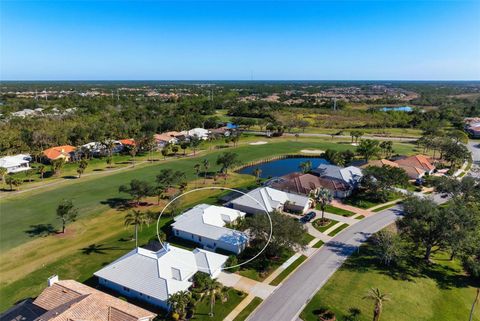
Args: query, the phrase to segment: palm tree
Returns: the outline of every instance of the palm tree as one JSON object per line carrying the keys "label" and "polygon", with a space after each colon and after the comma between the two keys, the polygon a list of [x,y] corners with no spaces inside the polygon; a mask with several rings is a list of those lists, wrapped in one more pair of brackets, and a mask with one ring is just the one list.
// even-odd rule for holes
{"label": "palm tree", "polygon": [[383,303],[390,300],[390,298],[388,294],[382,293],[381,292],[378,288],[371,288],[370,290],[364,298],[365,299],[369,299],[374,301],[374,308],[373,321],[379,321],[383,306]]}
{"label": "palm tree", "polygon": [[228,299],[228,295],[225,287],[219,282],[210,278],[207,283],[205,287],[205,291],[204,294],[209,297],[210,303],[210,311],[209,316],[212,317],[214,316],[214,309],[216,302],[217,298],[221,300],[221,302],[226,302]]}
{"label": "palm tree", "polygon": [[5,183],[5,178],[7,174],[7,168],[1,167],[0,167],[0,175],[3,183]]}
{"label": "palm tree", "polygon": [[192,300],[191,293],[188,291],[178,291],[168,297],[167,302],[171,308],[172,309],[172,313],[174,313],[178,314],[178,319],[182,319],[185,317],[186,313],[186,309],[188,305],[191,301]]}
{"label": "palm tree", "polygon": [[311,170],[312,166],[312,162],[311,161],[308,161],[300,163],[299,168],[301,169],[302,173],[307,173]]}
{"label": "palm tree", "polygon": [[138,210],[133,210],[125,216],[124,222],[125,226],[129,226],[133,225],[135,228],[135,242],[137,248],[138,246],[138,227],[142,225],[147,223],[147,219],[146,214]]}
{"label": "palm tree", "polygon": [[40,165],[38,168],[38,172],[40,175],[41,180],[43,180],[44,176],[44,174],[46,170],[44,165]]}
{"label": "palm tree", "polygon": [[203,182],[205,185],[206,181],[207,174],[210,164],[208,159],[204,159],[203,162],[203,167],[205,172],[204,173],[204,182]]}
{"label": "palm tree", "polygon": [[[201,165],[197,163],[197,164],[194,165],[194,171],[197,178],[198,178],[200,171]],[[195,187],[197,183],[195,180]]]}
{"label": "palm tree", "polygon": [[323,188],[318,188],[310,192],[310,197],[312,197],[315,201],[319,205],[322,212],[322,216],[321,221],[323,222],[325,221],[324,217],[324,213],[327,205],[331,203],[333,199],[333,196],[331,192],[327,189],[322,187]]}
{"label": "palm tree", "polygon": [[253,172],[253,173],[256,178],[258,184],[260,181],[260,176],[262,172],[262,170],[261,169],[257,167]]}

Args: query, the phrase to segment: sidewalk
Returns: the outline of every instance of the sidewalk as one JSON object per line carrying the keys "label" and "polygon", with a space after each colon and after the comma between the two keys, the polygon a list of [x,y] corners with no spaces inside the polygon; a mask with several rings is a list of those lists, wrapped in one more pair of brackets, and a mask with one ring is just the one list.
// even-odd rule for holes
{"label": "sidewalk", "polygon": [[371,215],[373,213],[368,210],[363,209],[356,207],[344,204],[339,201],[335,199],[331,202],[332,207],[333,206],[336,207],[353,212],[357,214],[367,217]]}
{"label": "sidewalk", "polygon": [[236,306],[224,319],[224,321],[233,321],[243,309],[247,308],[246,307],[255,297],[256,296],[250,294]]}

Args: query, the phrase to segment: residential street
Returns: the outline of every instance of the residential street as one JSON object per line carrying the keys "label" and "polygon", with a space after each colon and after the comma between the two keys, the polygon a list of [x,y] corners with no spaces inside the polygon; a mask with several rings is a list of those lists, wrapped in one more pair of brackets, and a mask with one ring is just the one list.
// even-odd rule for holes
{"label": "residential street", "polygon": [[477,141],[470,140],[467,146],[471,152],[472,153],[473,163],[470,175],[480,178],[480,141],[476,140]]}
{"label": "residential street", "polygon": [[[335,237],[314,254],[302,265],[259,306],[259,308],[246,320],[253,321],[261,321],[265,320],[286,321],[296,320],[306,304],[310,299],[328,280],[342,264],[348,256],[354,252],[361,244],[367,240],[369,236],[394,222],[401,214],[401,206],[397,205],[393,207],[366,218],[351,226]],[[435,200],[440,203],[447,201],[436,196]]]}

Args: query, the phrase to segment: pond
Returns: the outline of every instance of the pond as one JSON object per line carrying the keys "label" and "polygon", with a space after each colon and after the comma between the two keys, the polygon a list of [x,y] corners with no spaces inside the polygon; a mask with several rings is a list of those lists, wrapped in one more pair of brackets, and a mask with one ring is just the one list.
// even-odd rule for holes
{"label": "pond", "polygon": [[280,159],[264,163],[245,167],[237,172],[243,174],[248,174],[253,175],[253,171],[257,168],[260,168],[262,172],[260,176],[262,178],[278,177],[294,172],[300,172],[299,166],[302,162],[311,161],[312,163],[312,168],[315,168],[322,164],[329,164],[328,161],[322,158],[302,157],[294,157],[290,158]]}
{"label": "pond", "polygon": [[384,107],[379,110],[384,111],[397,111],[408,112],[412,112],[413,110],[413,108],[409,106],[400,106],[396,107]]}

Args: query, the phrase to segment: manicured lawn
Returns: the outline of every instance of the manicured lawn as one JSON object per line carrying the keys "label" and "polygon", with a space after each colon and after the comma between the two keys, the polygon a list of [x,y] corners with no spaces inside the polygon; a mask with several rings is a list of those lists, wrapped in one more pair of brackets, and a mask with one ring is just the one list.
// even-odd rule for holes
{"label": "manicured lawn", "polygon": [[305,232],[304,237],[305,244],[309,244],[315,237],[307,233],[306,234]]}
{"label": "manicured lawn", "polygon": [[318,219],[313,222],[312,223],[313,226],[319,231],[323,233],[324,232],[337,223],[338,223],[338,221],[332,220],[326,225],[323,226],[319,224],[320,220],[321,219]]}
{"label": "manicured lawn", "polygon": [[[369,246],[362,246],[360,252],[353,254],[312,299],[301,314],[301,318],[306,321],[317,321],[314,311],[321,308],[327,308],[335,312],[337,320],[346,320],[350,314],[349,310],[354,308],[361,310],[358,319],[347,319],[349,320],[368,321],[372,320],[373,302],[363,298],[372,287],[379,288],[383,293],[388,293],[391,299],[383,305],[382,321],[451,321],[468,320],[469,313],[475,294],[474,286],[479,286],[480,284],[474,284],[472,280],[465,276],[458,261],[449,261],[447,255],[436,254],[433,266],[422,264],[420,257],[416,263],[407,264],[404,269],[392,267],[388,268],[380,265],[373,255]],[[480,310],[477,308],[473,320],[480,321]]]}
{"label": "manicured lawn", "polygon": [[334,236],[349,226],[349,225],[345,223],[341,225],[328,234],[330,236]]}
{"label": "manicured lawn", "polygon": [[242,321],[246,320],[249,315],[255,310],[258,305],[260,305],[263,300],[261,298],[257,297],[255,297],[234,319],[233,321]]}
{"label": "manicured lawn", "polygon": [[354,218],[360,220],[366,217],[364,215],[360,215]]}
{"label": "manicured lawn", "polygon": [[229,299],[224,303],[217,299],[214,309],[214,314],[211,318],[209,315],[210,309],[210,300],[207,298],[202,299],[196,306],[194,316],[189,320],[206,321],[221,321],[244,299],[246,295],[242,292],[234,289],[230,289],[227,293]]}
{"label": "manicured lawn", "polygon": [[[350,205],[364,209],[367,209],[381,204],[385,202],[383,202],[375,200],[367,199],[363,196],[362,195],[354,194],[344,200],[344,203]],[[392,201],[401,197],[402,195],[398,193],[392,193],[394,192],[390,193],[388,197],[387,202]]]}
{"label": "manicured lawn", "polygon": [[390,204],[383,206],[377,208],[372,210],[374,212],[379,212],[392,207],[398,204],[399,203],[393,203],[395,204]]}
{"label": "manicured lawn", "polygon": [[302,263],[308,258],[304,255],[303,255],[298,258],[290,265],[277,276],[274,280],[270,282],[270,285],[276,286],[278,285],[292,272]]}
{"label": "manicured lawn", "polygon": [[306,148],[333,148],[343,150],[350,147],[334,142],[324,142],[320,140],[301,140],[297,142],[284,139],[271,139],[267,145],[243,145],[239,147],[212,151],[201,157],[162,161],[146,166],[139,166],[133,169],[128,169],[114,174],[86,177],[79,179],[73,179],[58,185],[4,198],[0,202],[0,251],[12,248],[31,239],[27,231],[35,228],[39,224],[53,224],[54,228],[59,228],[59,223],[55,216],[55,209],[62,199],[72,199],[75,205],[79,210],[79,217],[98,214],[107,210],[111,205],[129,196],[118,192],[119,186],[125,184],[134,179],[146,180],[153,183],[156,175],[162,168],[170,168],[186,172],[188,180],[194,178],[194,165],[204,159],[208,159],[211,165],[208,171],[214,171],[220,169],[215,163],[218,155],[225,151],[233,151],[238,153],[240,160],[244,162],[284,153],[291,153]]}
{"label": "manicured lawn", "polygon": [[[347,217],[354,215],[356,213],[343,209],[339,208],[329,205],[328,204],[325,210],[325,211],[332,214],[335,214]],[[319,209],[318,207],[317,205],[317,209]]]}
{"label": "manicured lawn", "polygon": [[[286,261],[295,253],[291,251],[286,251],[279,257],[275,261],[271,261],[270,265],[266,271],[260,272],[259,273],[258,269],[248,264],[242,267],[237,273],[245,277],[258,281],[263,281],[274,271]],[[256,261],[252,261],[253,265]]]}
{"label": "manicured lawn", "polygon": [[323,246],[324,242],[320,240],[311,247],[316,248],[321,248],[319,247]]}

